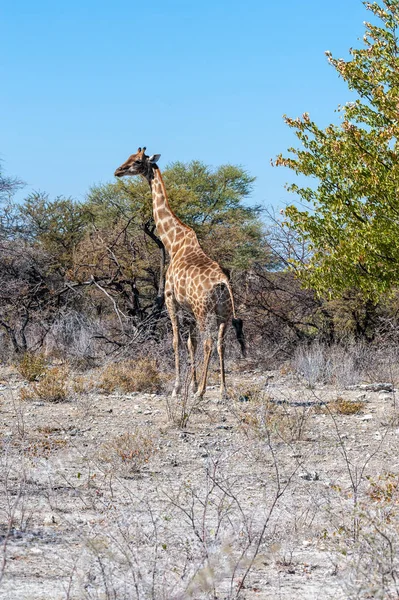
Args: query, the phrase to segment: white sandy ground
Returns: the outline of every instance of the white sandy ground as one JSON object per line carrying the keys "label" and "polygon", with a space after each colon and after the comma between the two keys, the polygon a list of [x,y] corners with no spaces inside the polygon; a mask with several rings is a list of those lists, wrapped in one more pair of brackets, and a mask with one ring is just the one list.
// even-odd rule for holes
{"label": "white sandy ground", "polygon": [[[1,600],[130,599],[242,598],[249,600],[317,600],[357,598],[388,598],[394,582],[383,583],[372,555],[380,553],[384,562],[390,560],[378,535],[367,541],[376,511],[396,503],[396,487],[386,502],[371,495],[372,481],[392,481],[399,472],[399,438],[395,393],[360,389],[340,390],[325,385],[312,390],[291,373],[255,371],[227,375],[233,398],[222,405],[217,402],[217,386],[210,389],[203,404],[191,414],[185,431],[168,421],[167,395],[86,393],[59,404],[19,399],[20,388],[26,386],[14,371],[4,368],[0,376],[0,433],[3,447],[0,468],[0,596]],[[360,414],[331,416],[322,405],[338,398],[362,403]],[[124,462],[107,442],[126,432],[136,436],[136,446]],[[129,466],[146,443],[153,444],[153,451],[135,472]],[[385,534],[397,531],[398,514],[392,510]],[[269,423],[264,403],[278,411]],[[357,527],[360,536],[354,542],[353,529]],[[243,588],[237,592],[248,568]],[[354,511],[354,491],[358,496]]]}

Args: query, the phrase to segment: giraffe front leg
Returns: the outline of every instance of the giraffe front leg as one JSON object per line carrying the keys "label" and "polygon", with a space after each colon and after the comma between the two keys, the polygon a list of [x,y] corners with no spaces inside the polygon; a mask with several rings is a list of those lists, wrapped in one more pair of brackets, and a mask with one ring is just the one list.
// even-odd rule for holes
{"label": "giraffe front leg", "polygon": [[190,326],[189,335],[187,345],[190,357],[191,366],[191,370],[192,388],[194,393],[196,393],[198,389],[195,358],[197,346],[197,334],[196,330],[195,326]]}
{"label": "giraffe front leg", "polygon": [[172,393],[172,397],[175,397],[179,395],[181,391],[180,364],[179,345],[180,347],[179,330],[176,303],[171,295],[167,295],[165,301],[166,305],[171,321],[172,325],[173,337],[173,346],[175,358],[175,382],[174,387]]}
{"label": "giraffe front leg", "polygon": [[213,344],[212,337],[207,337],[204,342],[204,359],[203,370],[199,387],[196,395],[198,398],[202,398],[205,392],[206,388],[207,376],[210,358],[211,356]]}

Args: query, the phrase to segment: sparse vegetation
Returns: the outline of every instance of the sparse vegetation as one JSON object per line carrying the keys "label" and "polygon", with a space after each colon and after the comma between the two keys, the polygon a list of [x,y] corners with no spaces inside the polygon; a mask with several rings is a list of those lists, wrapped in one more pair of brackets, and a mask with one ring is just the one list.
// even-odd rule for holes
{"label": "sparse vegetation", "polygon": [[29,382],[35,382],[39,380],[41,376],[43,376],[46,371],[47,367],[47,361],[43,354],[30,352],[26,352],[21,359],[17,364],[17,368],[22,377]]}
{"label": "sparse vegetation", "polygon": [[[92,186],[83,202],[38,192],[14,203],[21,181],[0,174],[0,597],[24,599],[78,600],[230,600],[315,597],[325,600],[399,599],[399,437],[396,392],[399,385],[399,237],[399,119],[399,0],[364,3],[371,14],[361,49],[352,49],[349,59],[327,59],[358,97],[339,108],[344,119],[321,130],[307,114],[286,121],[302,145],[278,156],[276,164],[290,168],[297,175],[315,177],[311,185],[290,185],[301,201],[285,209],[282,218],[248,203],[255,179],[241,165],[210,167],[199,161],[173,163],[163,171],[171,207],[194,230],[204,250],[223,267],[236,297],[236,312],[243,318],[249,357],[240,361],[231,341],[231,327],[226,333],[228,400],[216,404],[219,381],[211,367],[209,393],[201,400],[193,393],[189,361],[181,351],[183,383],[181,396],[169,395],[173,365],[171,326],[165,310],[165,280],[169,258],[152,215],[149,185],[133,178]],[[179,317],[183,338],[190,328],[185,311]]]}
{"label": "sparse vegetation", "polygon": [[308,421],[313,409],[309,406],[291,406],[290,398],[284,398],[284,400],[277,401],[268,393],[256,388],[246,388],[238,397],[237,412],[241,422],[241,426],[247,435],[254,435],[260,439],[267,440],[271,436],[280,438],[287,443],[306,439],[308,431]]}
{"label": "sparse vegetation", "polygon": [[339,396],[336,400],[332,401],[329,405],[329,409],[333,411],[333,412],[337,414],[348,415],[359,414],[364,407],[364,403],[362,402],[346,399]]}
{"label": "sparse vegetation", "polygon": [[118,363],[111,364],[104,368],[99,381],[99,386],[104,392],[109,393],[116,391],[124,393],[137,392],[150,392],[155,393],[160,391],[163,387],[163,380],[157,366],[155,361],[149,358],[144,358],[136,360],[129,360]]}
{"label": "sparse vegetation", "polygon": [[137,429],[136,430],[119,435],[108,441],[103,443],[98,454],[100,460],[105,463],[109,464],[113,471],[129,475],[139,472],[148,462],[156,450],[156,437],[148,431],[147,432]]}
{"label": "sparse vegetation", "polygon": [[68,396],[68,370],[64,367],[51,367],[53,368],[48,368],[37,383],[32,383],[29,387],[21,389],[20,396],[22,400],[27,400],[35,398],[48,402],[63,402],[67,400]]}

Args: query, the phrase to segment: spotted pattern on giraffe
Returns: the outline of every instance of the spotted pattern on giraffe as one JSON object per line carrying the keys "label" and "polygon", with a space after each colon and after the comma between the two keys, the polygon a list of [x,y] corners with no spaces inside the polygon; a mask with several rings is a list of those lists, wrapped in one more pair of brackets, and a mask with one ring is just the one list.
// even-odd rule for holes
{"label": "spotted pattern on giraffe", "polygon": [[[127,175],[141,175],[148,181],[152,193],[154,218],[158,234],[170,257],[170,264],[166,273],[165,288],[165,301],[172,324],[176,376],[173,395],[178,395],[181,389],[179,347],[179,332],[178,307],[183,308],[192,315],[199,330],[204,335],[204,361],[201,378],[198,389],[198,396],[202,397],[206,389],[207,373],[214,340],[217,336],[217,347],[220,363],[220,392],[223,397],[226,393],[224,362],[224,339],[227,324],[233,315],[233,322],[240,322],[241,339],[237,336],[243,349],[242,322],[236,319],[232,291],[227,277],[219,265],[204,253],[193,230],[182,222],[170,208],[164,183],[159,169],[156,163],[160,155],[150,157],[145,154],[145,148],[139,148],[136,154],[132,154],[114,173],[118,178]],[[196,333],[190,328],[188,347],[190,354],[193,389],[197,390],[197,380],[195,360],[197,341]]]}

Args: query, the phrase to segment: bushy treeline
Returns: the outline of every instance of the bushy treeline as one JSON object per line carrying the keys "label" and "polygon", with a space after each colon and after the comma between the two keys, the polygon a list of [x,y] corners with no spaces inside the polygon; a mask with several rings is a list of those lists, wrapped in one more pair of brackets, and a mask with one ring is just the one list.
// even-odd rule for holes
{"label": "bushy treeline", "polygon": [[[341,107],[342,122],[320,129],[306,113],[301,118],[285,120],[300,140],[301,146],[277,157],[276,163],[312,180],[311,185],[293,183],[289,189],[298,195],[302,203],[287,207],[281,220],[247,203],[254,180],[241,166],[223,165],[214,170],[198,161],[172,164],[163,172],[171,204],[177,215],[195,230],[206,253],[213,258],[230,274],[238,311],[244,319],[251,355],[284,356],[297,344],[317,338],[327,343],[359,339],[370,342],[381,337],[396,341],[398,328],[399,241],[399,46],[397,36],[399,25],[399,0],[364,3],[373,16],[373,23],[367,23],[361,49],[351,49],[350,60],[336,59],[327,52],[328,60],[356,94],[355,100]],[[22,184],[0,172],[0,327],[3,356],[38,349],[75,356],[96,358],[124,351],[132,353],[170,339],[163,295],[168,258],[153,221],[151,195],[147,183],[133,178],[91,188],[82,204],[63,197],[52,199],[43,194],[33,194],[21,204],[13,204],[13,194]]]}
{"label": "bushy treeline", "polygon": [[[123,353],[130,355],[170,341],[169,324],[163,300],[164,282],[168,259],[153,222],[151,194],[147,184],[139,180],[119,181],[91,188],[82,204],[61,196],[51,200],[45,194],[35,193],[21,203],[13,203],[13,194],[21,182],[0,177],[3,193],[0,206],[0,322],[2,357],[38,350],[61,356],[89,359],[102,359],[105,355]],[[245,202],[251,193],[254,178],[238,166],[224,165],[214,170],[194,160],[190,164],[176,163],[165,169],[164,174],[171,205],[180,218],[196,230],[202,248],[230,274],[238,311],[243,318],[253,357],[286,356],[296,344],[316,337],[330,342],[353,336],[372,339],[381,325],[381,316],[386,310],[350,290],[333,301],[316,296],[314,291],[303,289],[293,270],[286,269],[294,257],[304,263],[307,259],[306,246],[291,228],[284,227],[278,219]]]}
{"label": "bushy treeline", "polygon": [[[155,343],[165,339],[168,329],[163,297],[165,275],[168,258],[153,223],[151,194],[147,184],[138,180],[112,183],[91,188],[82,204],[61,196],[51,200],[44,194],[33,194],[20,204],[13,203],[13,194],[20,184],[1,175],[2,189],[0,227],[0,325],[3,351],[6,355],[9,346],[17,354],[44,348],[48,351],[92,357],[151,340]],[[195,229],[206,252],[218,261],[235,276],[247,274],[255,264],[267,265],[273,260],[267,244],[259,207],[246,207],[243,201],[251,192],[253,180],[242,168],[226,165],[214,171],[196,161],[189,164],[175,163],[165,170],[164,175],[171,203],[179,217]]]}

